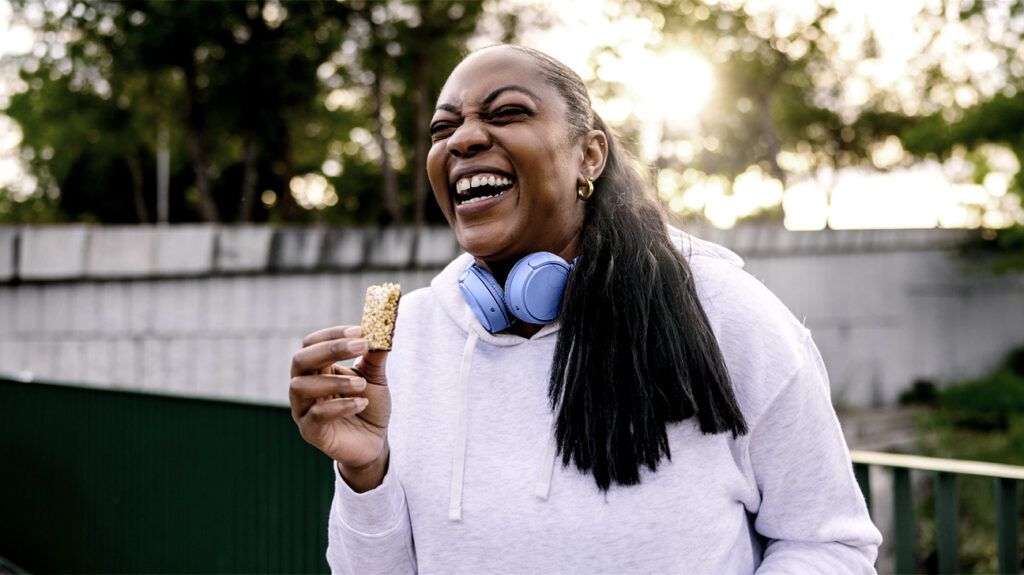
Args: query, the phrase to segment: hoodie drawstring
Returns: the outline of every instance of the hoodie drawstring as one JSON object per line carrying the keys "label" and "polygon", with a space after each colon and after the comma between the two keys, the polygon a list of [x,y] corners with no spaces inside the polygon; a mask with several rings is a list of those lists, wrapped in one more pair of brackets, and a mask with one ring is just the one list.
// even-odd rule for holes
{"label": "hoodie drawstring", "polygon": [[557,455],[557,446],[554,437],[554,427],[556,414],[552,413],[547,442],[547,447],[544,451],[544,460],[542,461],[535,486],[535,495],[542,500],[546,501],[549,495],[551,483]]}
{"label": "hoodie drawstring", "polygon": [[[472,358],[478,338],[477,331],[470,329],[464,349],[459,373],[458,386],[459,399],[456,437],[452,459],[452,470],[450,490],[449,521],[461,521],[467,439],[469,391],[469,381]],[[554,426],[556,414],[552,412],[547,439],[547,444],[535,483],[535,496],[542,500],[548,499],[557,456],[557,447],[554,437]]]}
{"label": "hoodie drawstring", "polygon": [[472,357],[479,334],[470,328],[468,338],[465,345],[459,374],[459,395],[458,420],[456,434],[455,449],[453,454],[449,512],[449,521],[461,521],[461,510],[467,436],[468,414],[469,377]]}

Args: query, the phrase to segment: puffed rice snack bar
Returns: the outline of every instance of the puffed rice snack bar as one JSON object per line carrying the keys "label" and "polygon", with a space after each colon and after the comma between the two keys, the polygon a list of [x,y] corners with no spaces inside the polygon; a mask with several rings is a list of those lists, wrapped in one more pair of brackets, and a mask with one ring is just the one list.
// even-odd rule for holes
{"label": "puffed rice snack bar", "polygon": [[369,340],[369,351],[390,351],[392,347],[392,342],[401,294],[400,285],[391,283],[369,286],[366,291],[361,325],[368,340]]}

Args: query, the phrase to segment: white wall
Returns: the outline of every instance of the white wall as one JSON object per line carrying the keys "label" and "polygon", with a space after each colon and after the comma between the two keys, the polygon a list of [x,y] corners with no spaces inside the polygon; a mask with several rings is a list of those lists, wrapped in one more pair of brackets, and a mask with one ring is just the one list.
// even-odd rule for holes
{"label": "white wall", "polygon": [[398,280],[405,286],[423,285],[434,272],[366,272],[271,276],[246,276],[182,279],[60,283],[0,287],[0,317],[11,319],[0,326],[0,372],[36,379],[198,396],[229,397],[263,402],[286,403],[291,355],[298,349],[303,335],[329,325],[358,322],[362,307],[362,292],[367,284]]}
{"label": "white wall", "polygon": [[[40,380],[198,396],[221,397],[286,404],[290,359],[305,334],[328,325],[358,322],[364,288],[370,284],[398,280],[406,291],[423,286],[458,249],[447,230],[283,230],[197,226],[177,228],[107,228],[74,226],[66,228],[0,228],[0,373]],[[963,234],[941,232],[786,232],[782,230],[741,228],[730,233],[708,230],[703,235],[730,246],[746,257],[748,270],[763,281],[811,329],[830,370],[834,402],[856,407],[891,402],[917,377],[945,381],[979,375],[995,366],[1010,348],[1024,343],[1024,277],[995,277],[948,253],[948,247],[964,241]]]}
{"label": "white wall", "polygon": [[1024,345],[1024,277],[995,278],[985,269],[970,269],[966,261],[941,251],[918,250],[854,254],[753,258],[748,260],[748,270],[763,281],[810,328],[828,366],[835,404],[861,406],[895,402],[899,392],[920,377],[942,383],[981,375],[996,366],[1013,347]]}

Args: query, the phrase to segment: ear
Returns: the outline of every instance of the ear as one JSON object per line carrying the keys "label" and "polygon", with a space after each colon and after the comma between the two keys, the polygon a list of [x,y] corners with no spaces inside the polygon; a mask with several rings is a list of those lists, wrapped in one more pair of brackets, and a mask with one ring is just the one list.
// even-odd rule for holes
{"label": "ear", "polygon": [[603,172],[607,160],[608,150],[608,143],[606,134],[600,130],[591,130],[582,137],[581,145],[583,154],[579,168],[578,183],[582,184],[588,180],[596,180]]}

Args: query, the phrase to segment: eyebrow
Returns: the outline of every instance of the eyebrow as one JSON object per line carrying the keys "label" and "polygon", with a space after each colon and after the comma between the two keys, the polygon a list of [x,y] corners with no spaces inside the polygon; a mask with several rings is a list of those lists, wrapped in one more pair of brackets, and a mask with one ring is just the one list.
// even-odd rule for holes
{"label": "eyebrow", "polygon": [[[544,101],[532,91],[524,87],[516,85],[507,85],[498,88],[489,93],[482,101],[482,105],[486,106],[490,104],[504,92],[513,91],[523,93],[537,102]],[[460,112],[459,108],[451,104],[444,103],[437,106],[436,110],[441,110],[456,114]]]}

